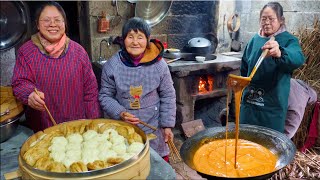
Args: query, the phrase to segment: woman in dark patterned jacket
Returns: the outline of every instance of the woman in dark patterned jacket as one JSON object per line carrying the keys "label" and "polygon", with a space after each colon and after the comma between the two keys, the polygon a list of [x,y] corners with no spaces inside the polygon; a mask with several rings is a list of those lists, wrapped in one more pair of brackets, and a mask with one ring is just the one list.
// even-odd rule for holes
{"label": "woman in dark patterned jacket", "polygon": [[166,143],[169,138],[172,139],[173,135],[171,128],[175,127],[176,107],[176,97],[173,83],[168,66],[162,57],[164,49],[162,44],[159,40],[150,39],[150,28],[146,22],[140,18],[134,17],[127,21],[122,30],[122,37],[124,41],[124,45],[123,49],[110,58],[105,64],[103,68],[101,80],[101,89],[99,93],[99,98],[101,106],[108,117],[115,119],[121,119],[127,122],[138,125],[147,133],[151,133],[153,130],[143,126],[138,121],[143,121],[159,129],[155,132],[157,138],[150,141],[151,147],[155,150],[166,160],[168,160],[169,149]]}
{"label": "woman in dark patterned jacket", "polygon": [[[80,119],[88,119],[100,117],[100,109],[98,99],[98,90],[97,81],[92,69],[91,63],[85,50],[78,44],[67,37],[65,32],[67,27],[66,16],[62,7],[57,2],[49,2],[42,5],[37,12],[36,21],[39,32],[33,35],[30,40],[19,49],[13,74],[12,86],[15,96],[26,105],[28,105],[26,112],[27,125],[36,132],[52,126],[48,113],[44,111],[44,105],[47,106],[57,123]],[[40,97],[33,91],[36,87],[39,91]]]}

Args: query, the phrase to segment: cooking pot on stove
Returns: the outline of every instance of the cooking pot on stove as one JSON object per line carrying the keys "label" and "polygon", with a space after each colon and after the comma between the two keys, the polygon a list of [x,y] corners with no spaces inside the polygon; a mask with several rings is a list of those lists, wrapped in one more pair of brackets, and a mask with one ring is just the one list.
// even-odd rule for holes
{"label": "cooking pot on stove", "polygon": [[[258,176],[247,177],[239,178],[235,178],[219,177],[205,174],[198,171],[201,176],[208,179],[267,179],[291,162],[295,156],[296,148],[292,141],[285,135],[279,132],[269,128],[258,126],[253,125],[241,124],[239,129],[239,139],[247,140],[261,145],[265,147],[275,154],[278,158],[276,165],[275,170],[269,173]],[[195,154],[199,147],[211,141],[225,138],[225,127],[213,127],[199,132],[185,141],[180,149],[180,153],[183,160],[190,168],[196,170],[193,161],[194,154]],[[235,126],[228,126],[229,131],[228,134],[228,138],[235,138]]]}
{"label": "cooking pot on stove", "polygon": [[201,37],[197,37],[189,40],[186,47],[188,52],[201,55],[210,54],[212,53],[213,49],[211,41],[205,38]]}
{"label": "cooking pot on stove", "polygon": [[0,51],[8,50],[9,49],[15,46],[26,37],[28,30],[27,24],[29,23],[29,20],[27,12],[27,7],[25,3],[21,1],[1,1],[0,4],[0,42],[1,40],[0,47]]}

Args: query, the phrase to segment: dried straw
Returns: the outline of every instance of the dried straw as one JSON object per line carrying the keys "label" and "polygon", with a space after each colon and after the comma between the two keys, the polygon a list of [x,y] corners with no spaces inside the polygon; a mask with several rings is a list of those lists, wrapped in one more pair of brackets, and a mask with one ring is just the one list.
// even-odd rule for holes
{"label": "dried straw", "polygon": [[294,159],[292,163],[288,165],[273,176],[270,180],[274,180],[295,179],[320,179],[320,157],[319,152],[315,152],[320,150],[320,147],[315,147],[314,149],[308,150],[305,153],[301,152],[297,152]]}
{"label": "dried straw", "polygon": [[[302,50],[306,58],[305,64],[293,73],[293,77],[304,81],[310,85],[311,87],[315,89],[319,98],[320,90],[320,49],[320,22],[318,17],[315,17],[313,27],[311,30],[306,28],[300,28],[297,35],[301,42]],[[271,180],[298,179],[320,179],[320,147],[313,147],[312,151],[307,149],[305,153],[301,152],[297,152],[293,161],[293,162],[288,165],[273,176]],[[306,109],[302,122],[297,132],[293,138],[293,141],[299,150],[303,146],[308,135],[310,123],[311,123],[313,113],[314,105],[309,105]]]}
{"label": "dried straw", "polygon": [[305,28],[300,27],[298,31],[297,35],[301,43],[302,50],[306,58],[306,61],[304,65],[295,71],[294,70],[293,77],[299,79],[300,79],[306,82],[317,91],[318,94],[320,94],[320,59],[319,61],[320,53],[320,22],[318,17],[316,16],[314,19],[313,28],[312,30]]}
{"label": "dried straw", "polygon": [[[306,58],[306,61],[304,65],[298,69],[294,71],[293,76],[294,78],[303,80],[305,82],[314,89],[317,93],[319,98],[320,94],[320,49],[320,22],[317,16],[314,18],[313,29],[309,29],[305,27],[300,27],[298,31],[297,36],[301,42],[300,43],[304,54]],[[293,138],[293,141],[299,150],[303,146],[308,135],[310,123],[311,123],[313,113],[312,111],[314,107],[312,104],[311,106],[307,107],[302,121],[300,126]]]}

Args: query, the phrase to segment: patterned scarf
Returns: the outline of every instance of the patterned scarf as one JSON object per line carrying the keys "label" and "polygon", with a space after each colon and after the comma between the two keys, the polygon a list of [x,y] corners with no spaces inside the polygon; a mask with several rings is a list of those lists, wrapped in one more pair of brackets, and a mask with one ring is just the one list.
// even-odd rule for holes
{"label": "patterned scarf", "polygon": [[56,43],[52,43],[47,40],[39,33],[37,33],[37,35],[39,39],[41,44],[49,55],[52,57],[56,58],[60,57],[60,56],[63,52],[66,46],[66,40],[67,38],[65,33],[60,40]]}

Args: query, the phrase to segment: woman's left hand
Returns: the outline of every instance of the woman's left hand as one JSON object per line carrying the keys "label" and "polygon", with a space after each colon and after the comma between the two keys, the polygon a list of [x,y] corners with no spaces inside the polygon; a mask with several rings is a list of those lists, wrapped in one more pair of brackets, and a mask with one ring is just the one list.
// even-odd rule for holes
{"label": "woman's left hand", "polygon": [[164,137],[165,135],[164,139],[165,137],[165,141],[166,143],[169,139],[173,140],[173,136],[174,136],[172,132],[171,128],[164,128]]}
{"label": "woman's left hand", "polygon": [[268,55],[273,57],[280,58],[281,56],[281,51],[280,51],[278,42],[274,40],[269,40],[269,42],[268,40],[262,48],[261,48],[262,50],[269,49]]}

